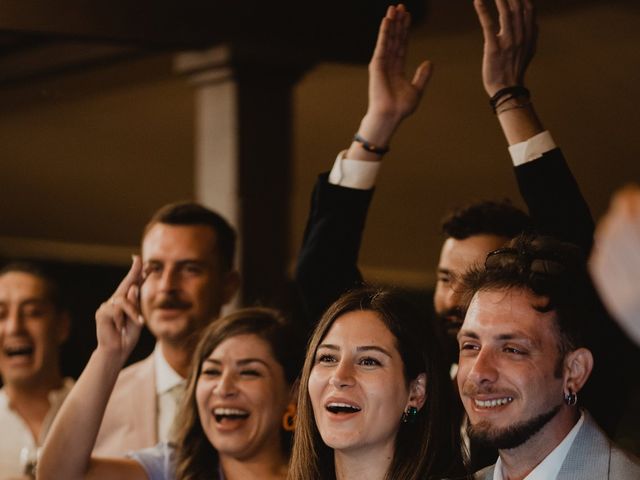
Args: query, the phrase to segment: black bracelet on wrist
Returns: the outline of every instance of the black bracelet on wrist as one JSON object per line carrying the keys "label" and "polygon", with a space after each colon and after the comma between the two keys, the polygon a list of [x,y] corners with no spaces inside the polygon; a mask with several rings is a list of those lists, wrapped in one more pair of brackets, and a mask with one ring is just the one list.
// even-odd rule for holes
{"label": "black bracelet on wrist", "polygon": [[489,103],[495,114],[496,110],[499,104],[504,103],[499,101],[507,96],[509,97],[503,101],[518,97],[530,97],[530,93],[528,89],[522,86],[518,85],[513,85],[515,86],[506,87],[499,90],[490,98]]}
{"label": "black bracelet on wrist", "polygon": [[389,146],[381,147],[377,146],[369,142],[362,137],[357,133],[353,136],[353,141],[359,143],[362,148],[369,152],[379,155],[383,155],[389,151]]}

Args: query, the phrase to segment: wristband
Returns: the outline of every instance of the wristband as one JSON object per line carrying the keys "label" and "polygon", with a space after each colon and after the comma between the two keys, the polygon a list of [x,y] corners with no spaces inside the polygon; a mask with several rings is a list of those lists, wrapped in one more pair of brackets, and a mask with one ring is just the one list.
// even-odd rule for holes
{"label": "wristband", "polygon": [[362,148],[369,152],[379,155],[383,155],[389,151],[389,146],[380,147],[370,143],[362,137],[357,133],[353,136],[353,141],[359,143]]}
{"label": "wristband", "polygon": [[508,98],[502,101],[506,101],[512,98],[524,96],[528,98],[530,97],[530,93],[528,89],[524,87],[519,85],[514,86],[506,87],[499,90],[490,98],[489,103],[495,114],[498,105],[504,102],[499,102],[504,98],[502,97],[508,96]]}

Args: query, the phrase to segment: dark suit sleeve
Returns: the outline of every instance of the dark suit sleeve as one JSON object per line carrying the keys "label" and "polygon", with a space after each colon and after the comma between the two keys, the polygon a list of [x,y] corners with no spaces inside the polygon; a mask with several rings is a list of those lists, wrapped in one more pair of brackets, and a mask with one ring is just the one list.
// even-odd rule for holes
{"label": "dark suit sleeve", "polygon": [[333,185],[328,182],[328,173],[319,176],[312,195],[310,213],[296,267],[295,280],[310,322],[315,323],[326,309],[343,293],[360,284],[362,280],[357,264],[362,235],[369,206],[374,190],[360,190]]}
{"label": "dark suit sleeve", "polygon": [[590,250],[593,242],[594,224],[589,208],[560,150],[556,148],[546,153],[540,158],[514,168],[521,195],[527,205],[531,217],[538,232],[556,237],[564,241],[575,243],[583,248],[587,254]]}

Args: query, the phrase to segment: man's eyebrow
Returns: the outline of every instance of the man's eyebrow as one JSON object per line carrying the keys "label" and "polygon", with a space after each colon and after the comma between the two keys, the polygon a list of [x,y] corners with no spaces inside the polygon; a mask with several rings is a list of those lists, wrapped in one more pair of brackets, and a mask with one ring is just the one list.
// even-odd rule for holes
{"label": "man's eyebrow", "polygon": [[516,332],[500,334],[495,337],[498,340],[505,341],[514,340],[523,341],[530,344],[537,347],[540,343],[537,339],[533,338],[529,335],[525,334],[524,332],[520,332],[516,331]]}
{"label": "man's eyebrow", "polygon": [[467,337],[475,339],[479,339],[479,335],[476,333],[472,331],[468,330],[460,330],[457,335],[457,337],[458,341],[461,337]]}

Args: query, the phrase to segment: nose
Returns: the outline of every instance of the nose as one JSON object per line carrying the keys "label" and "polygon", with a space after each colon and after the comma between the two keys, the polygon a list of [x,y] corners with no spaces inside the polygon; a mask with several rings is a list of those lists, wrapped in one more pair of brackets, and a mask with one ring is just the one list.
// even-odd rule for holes
{"label": "nose", "polygon": [[4,334],[12,334],[14,335],[22,332],[24,328],[24,324],[22,316],[17,309],[11,309],[8,313],[4,319]]}
{"label": "nose", "polygon": [[498,370],[495,363],[496,359],[492,351],[488,349],[483,349],[472,359],[461,359],[461,367],[463,361],[472,361],[473,363],[466,378],[472,381],[477,385],[494,383],[498,377]]}
{"label": "nose", "polygon": [[445,310],[450,310],[461,305],[462,299],[462,287],[457,280],[451,280],[449,284],[446,288],[444,293],[443,300]]}
{"label": "nose", "polygon": [[340,389],[348,387],[353,386],[355,382],[354,373],[354,367],[350,362],[343,359],[338,364],[334,370],[330,382],[333,386]]}
{"label": "nose", "polygon": [[235,375],[231,372],[223,372],[213,389],[213,393],[221,398],[227,398],[232,397],[237,394],[237,390],[236,379]]}
{"label": "nose", "polygon": [[166,266],[163,270],[160,278],[159,285],[160,290],[165,292],[169,292],[173,291],[177,289],[177,285],[178,273],[177,269],[171,266]]}

